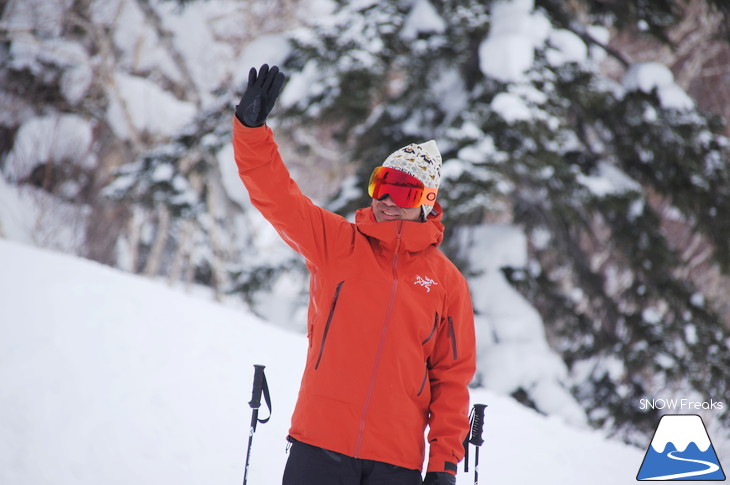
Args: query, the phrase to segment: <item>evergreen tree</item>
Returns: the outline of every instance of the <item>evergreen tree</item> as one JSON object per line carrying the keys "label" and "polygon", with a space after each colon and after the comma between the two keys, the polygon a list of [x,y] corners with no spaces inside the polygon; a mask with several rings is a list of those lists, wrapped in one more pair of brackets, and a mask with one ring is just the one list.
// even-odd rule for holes
{"label": "evergreen tree", "polygon": [[[657,198],[671,202],[679,216],[712,244],[716,261],[726,273],[730,268],[730,223],[721,216],[730,210],[730,171],[724,163],[730,153],[718,121],[687,106],[676,106],[662,98],[662,92],[618,88],[601,74],[593,62],[554,62],[550,39],[537,48],[532,66],[521,83],[496,79],[481,72],[479,48],[490,30],[490,6],[478,1],[376,1],[340,2],[335,16],[309,34],[294,38],[295,48],[286,67],[304,96],[289,104],[288,126],[313,123],[329,126],[359,169],[359,187],[364,187],[374,160],[383,160],[392,149],[415,140],[438,139],[445,159],[441,198],[451,230],[482,222],[487,213],[504,210],[530,235],[534,269],[505,268],[505,273],[542,313],[551,340],[573,372],[575,393],[596,426],[605,426],[631,441],[634,430],[650,433],[657,419],[639,410],[638,399],[671,391],[711,396],[726,395],[730,364],[728,332],[719,316],[690,280],[679,276],[684,262],[661,229],[661,220],[651,202]],[[581,11],[565,9],[564,2],[538,2],[538,10],[556,27],[567,27],[590,45],[598,45],[585,23],[625,25],[645,22],[647,34],[666,40],[666,31],[677,19],[677,5],[672,2],[632,2],[629,9],[613,9],[604,2],[578,2]],[[528,113],[510,120],[495,105],[502,99],[519,103]],[[331,205],[344,214],[368,202],[363,190],[358,198]],[[456,243],[447,239],[445,248],[456,256]],[[529,394],[515,393],[529,403]]]}
{"label": "evergreen tree", "polygon": [[[225,229],[231,222],[231,212],[224,206],[231,203],[220,195],[217,155],[230,137],[230,128],[223,120],[223,101],[200,113],[192,123],[171,141],[160,144],[139,154],[135,160],[120,167],[115,171],[114,180],[104,189],[104,195],[110,199],[155,216],[145,229],[155,237],[143,237],[138,241],[128,241],[129,250],[138,253],[130,270],[155,275],[181,271],[172,269],[173,266],[183,264],[187,281],[219,288],[229,280],[220,266],[225,258],[220,253],[233,247],[222,242],[220,238],[229,238],[232,232]],[[188,263],[184,264],[178,258],[186,259]]]}
{"label": "evergreen tree", "polygon": [[[149,231],[157,236],[128,242],[131,248],[138,252],[132,271],[166,275],[174,282],[179,280],[212,287],[217,295],[232,294],[240,296],[256,311],[256,303],[262,292],[269,291],[283,275],[291,273],[304,275],[304,265],[281,242],[282,253],[263,246],[262,240],[272,239],[268,233],[273,231],[257,212],[249,209],[245,190],[238,179],[230,148],[233,93],[220,94],[211,107],[198,114],[193,122],[170,141],[143,152],[134,161],[117,168],[113,182],[105,188],[104,195],[114,201],[155,216]],[[226,174],[221,174],[221,164],[229,169]],[[271,321],[272,315],[263,315]]]}

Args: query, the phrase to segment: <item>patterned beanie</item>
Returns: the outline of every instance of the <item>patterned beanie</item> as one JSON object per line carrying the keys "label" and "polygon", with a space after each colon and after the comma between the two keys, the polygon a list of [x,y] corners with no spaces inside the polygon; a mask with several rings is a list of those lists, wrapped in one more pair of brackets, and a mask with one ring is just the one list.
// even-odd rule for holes
{"label": "patterned beanie", "polygon": [[[415,177],[423,183],[425,187],[432,188],[438,188],[441,180],[441,172],[442,158],[434,139],[420,144],[413,143],[400,149],[388,156],[382,166],[392,168],[403,172]],[[425,221],[433,209],[433,205],[422,205],[423,218]]]}

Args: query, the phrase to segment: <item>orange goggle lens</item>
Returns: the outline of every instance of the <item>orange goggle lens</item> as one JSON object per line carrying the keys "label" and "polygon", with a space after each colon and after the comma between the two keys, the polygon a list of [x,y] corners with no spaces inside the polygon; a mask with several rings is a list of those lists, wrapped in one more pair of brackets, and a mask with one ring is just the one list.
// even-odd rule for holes
{"label": "orange goggle lens", "polygon": [[375,168],[371,175],[368,187],[368,193],[371,197],[379,200],[389,195],[396,205],[403,208],[414,208],[423,205],[433,205],[436,199],[438,189],[425,187],[423,183],[418,179],[399,170],[386,167],[380,166]]}

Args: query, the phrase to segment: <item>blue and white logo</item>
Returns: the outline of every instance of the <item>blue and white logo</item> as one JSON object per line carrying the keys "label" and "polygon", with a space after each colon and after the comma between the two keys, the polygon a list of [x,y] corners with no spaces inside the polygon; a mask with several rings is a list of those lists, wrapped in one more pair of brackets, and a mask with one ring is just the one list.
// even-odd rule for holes
{"label": "blue and white logo", "polygon": [[680,480],[693,481],[724,481],[726,478],[701,417],[697,415],[666,415],[661,418],[637,476],[637,480],[658,481]]}

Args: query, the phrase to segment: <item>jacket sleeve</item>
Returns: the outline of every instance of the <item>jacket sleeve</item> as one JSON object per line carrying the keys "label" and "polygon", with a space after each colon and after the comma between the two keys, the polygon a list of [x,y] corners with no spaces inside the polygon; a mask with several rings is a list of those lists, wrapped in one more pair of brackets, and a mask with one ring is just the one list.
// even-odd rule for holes
{"label": "jacket sleeve", "polygon": [[468,287],[466,282],[462,276],[459,282],[449,295],[447,313],[437,335],[436,345],[432,354],[430,374],[431,396],[428,439],[430,446],[429,459],[427,471],[456,473],[458,463],[463,459],[464,453],[463,443],[469,430],[469,420],[468,416],[470,399],[468,385],[473,378],[476,368],[476,348],[473,309]]}
{"label": "jacket sleeve", "polygon": [[288,171],[282,160],[271,130],[267,125],[256,128],[250,128],[243,125],[233,116],[233,140],[234,156],[240,177],[248,191],[252,203],[273,226],[287,244],[304,257],[308,263],[317,266],[351,247],[354,230],[351,225],[345,218],[316,206],[310,199],[303,195],[296,183],[292,180]]}

